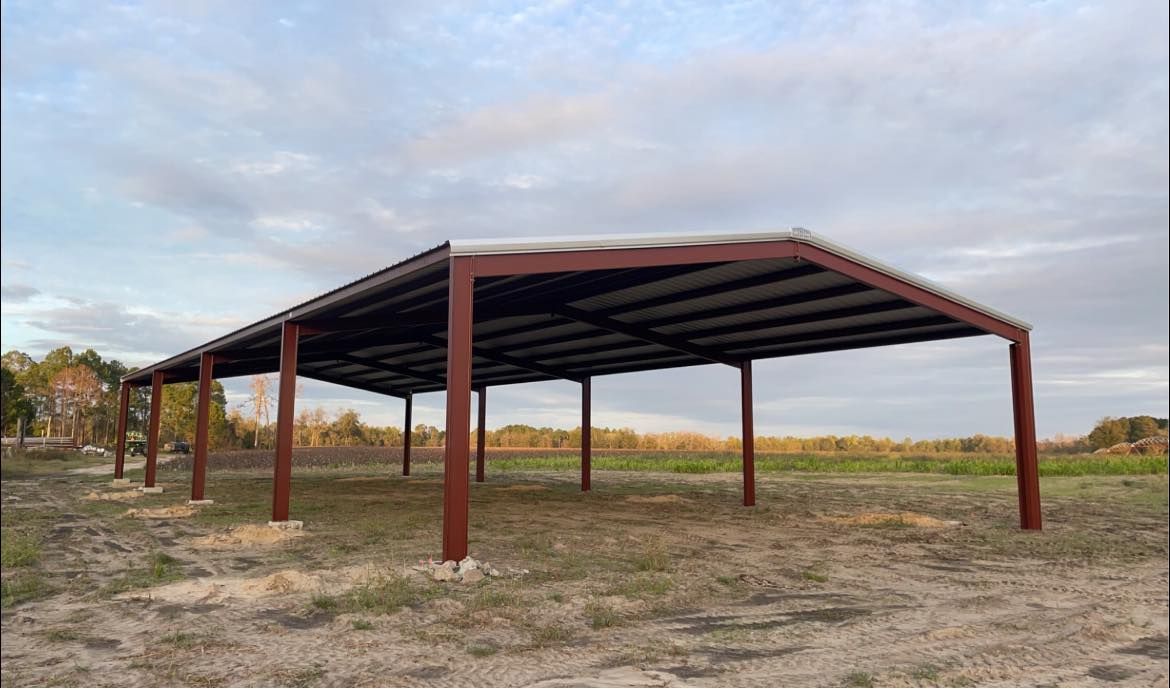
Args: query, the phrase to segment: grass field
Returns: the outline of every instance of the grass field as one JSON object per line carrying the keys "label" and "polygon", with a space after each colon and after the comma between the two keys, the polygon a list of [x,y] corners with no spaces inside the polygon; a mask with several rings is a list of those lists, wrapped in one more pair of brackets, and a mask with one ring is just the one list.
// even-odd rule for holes
{"label": "grass field", "polygon": [[[811,473],[914,473],[965,476],[1015,476],[1015,458],[1010,455],[962,453],[917,454],[843,453],[756,453],[756,469],[758,473],[806,472]],[[708,474],[741,471],[739,454],[727,453],[627,450],[594,450],[592,468],[602,471],[664,472],[679,474]],[[1158,475],[1167,473],[1167,456],[1045,455],[1040,458],[1040,476]],[[294,466],[305,468],[354,468],[383,464],[396,468],[401,462],[401,448],[351,447],[297,448],[294,452]],[[578,451],[519,448],[487,448],[486,461],[489,472],[537,471],[576,471],[580,462]],[[209,459],[210,471],[271,467],[272,450],[213,452]],[[442,461],[442,448],[425,447],[412,450],[412,463],[418,465]],[[169,465],[175,470],[188,470],[191,458],[178,457]]]}
{"label": "grass field", "polygon": [[0,457],[0,478],[11,479],[57,474],[73,469],[108,464],[113,461],[113,457],[100,457],[84,455],[77,451],[57,450],[38,450],[26,452],[14,452]]}

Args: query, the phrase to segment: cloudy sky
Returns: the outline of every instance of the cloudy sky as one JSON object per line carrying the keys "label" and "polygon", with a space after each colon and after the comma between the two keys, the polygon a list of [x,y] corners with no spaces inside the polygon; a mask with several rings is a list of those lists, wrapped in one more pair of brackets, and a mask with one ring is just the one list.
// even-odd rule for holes
{"label": "cloudy sky", "polygon": [[[727,3],[536,4],[333,2],[4,2],[2,6],[2,346],[39,355],[65,343],[143,366],[451,238],[637,232],[738,231],[804,226],[1033,323],[1038,432],[1082,434],[1102,415],[1168,414],[1168,20],[1165,2]],[[984,338],[758,362],[756,369],[757,431],[762,434],[859,433],[922,437],[1011,432],[1007,344]],[[727,367],[714,366],[596,379],[593,422],[600,425],[735,434],[738,427],[738,377]],[[488,423],[578,424],[576,385],[546,383],[493,389]],[[303,404],[354,408],[376,423],[400,423],[400,401],[305,380]],[[417,399],[416,419],[441,426],[443,394]],[[234,401],[243,400],[246,381],[226,381]]]}

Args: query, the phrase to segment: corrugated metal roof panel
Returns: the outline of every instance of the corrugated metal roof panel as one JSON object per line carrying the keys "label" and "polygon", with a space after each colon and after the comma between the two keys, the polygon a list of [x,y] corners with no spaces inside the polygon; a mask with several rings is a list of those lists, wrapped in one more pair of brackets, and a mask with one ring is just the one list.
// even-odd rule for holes
{"label": "corrugated metal roof panel", "polygon": [[[483,278],[476,285],[473,367],[477,382],[543,380],[552,377],[689,365],[701,360],[733,362],[745,357],[780,356],[821,349],[971,335],[979,331],[822,266],[835,264],[827,253],[818,253],[820,265],[793,259],[750,260]],[[346,285],[275,316],[126,377],[144,383],[153,368],[167,370],[174,380],[193,380],[202,350],[225,354],[230,361],[216,367],[220,375],[246,375],[278,367],[281,322],[310,319],[314,333],[300,340],[304,373],[370,388],[441,389],[446,367],[445,332],[448,256],[513,251],[517,253],[769,241],[786,241],[812,245],[870,268],[856,274],[900,292],[887,278],[894,277],[1019,328],[1023,324],[808,233],[797,232],[560,240],[516,246],[506,243],[458,242],[449,252],[446,245]],[[346,355],[374,360],[363,365],[337,365]],[[998,333],[1004,330],[973,314],[969,318]],[[953,314],[937,302],[921,295],[920,300]]]}

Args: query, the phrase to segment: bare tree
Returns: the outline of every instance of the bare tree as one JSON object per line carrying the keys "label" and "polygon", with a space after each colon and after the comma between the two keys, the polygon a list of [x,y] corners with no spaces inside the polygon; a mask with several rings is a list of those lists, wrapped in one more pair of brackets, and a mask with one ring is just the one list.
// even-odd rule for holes
{"label": "bare tree", "polygon": [[254,439],[254,448],[261,449],[261,419],[263,419],[263,425],[268,426],[271,400],[270,392],[272,383],[268,376],[258,375],[252,377],[251,386],[252,395],[249,401],[253,410],[255,426]]}

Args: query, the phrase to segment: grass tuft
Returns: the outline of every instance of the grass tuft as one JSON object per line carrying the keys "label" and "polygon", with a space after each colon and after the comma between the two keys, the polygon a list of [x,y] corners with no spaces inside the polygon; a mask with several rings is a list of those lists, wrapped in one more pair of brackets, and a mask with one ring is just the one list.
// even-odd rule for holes
{"label": "grass tuft", "polygon": [[633,560],[633,564],[638,571],[655,572],[661,572],[668,571],[671,563],[669,555],[664,545],[659,542],[655,542],[646,547],[643,552],[635,556]]}
{"label": "grass tuft", "polygon": [[618,612],[611,606],[599,601],[590,601],[584,608],[585,615],[589,618],[591,627],[595,630],[614,626],[620,623],[621,618]]}
{"label": "grass tuft", "polygon": [[349,590],[338,599],[338,608],[344,612],[358,612],[378,615],[393,613],[404,607],[418,604],[433,596],[433,590],[419,586],[406,577],[393,573],[388,573],[372,578],[365,583]]}
{"label": "grass tuft", "polygon": [[634,599],[643,599],[649,597],[662,596],[673,588],[674,582],[669,576],[649,576],[643,575],[631,578],[618,583],[606,591],[606,595],[619,595]]}
{"label": "grass tuft", "polygon": [[842,686],[847,687],[874,687],[877,679],[870,673],[862,671],[852,671],[845,676],[842,680]]}
{"label": "grass tuft", "polygon": [[493,655],[498,652],[499,649],[494,645],[483,643],[475,643],[477,644],[472,644],[467,647],[467,652],[474,657],[487,657]]}
{"label": "grass tuft", "polygon": [[537,627],[531,631],[531,646],[534,648],[544,648],[552,646],[564,644],[573,638],[573,633],[571,629],[555,624]]}
{"label": "grass tuft", "polygon": [[55,591],[39,572],[24,572],[5,578],[0,585],[0,608],[8,608],[26,602],[46,597]]}
{"label": "grass tuft", "polygon": [[178,561],[171,556],[161,552],[153,552],[147,557],[144,566],[130,568],[120,576],[109,582],[99,590],[101,594],[108,597],[134,589],[151,587],[183,579],[184,575]]}
{"label": "grass tuft", "polygon": [[0,534],[0,565],[6,568],[26,567],[34,564],[40,559],[41,547],[39,539],[27,533],[18,532],[14,529],[6,528]]}

